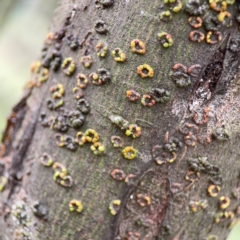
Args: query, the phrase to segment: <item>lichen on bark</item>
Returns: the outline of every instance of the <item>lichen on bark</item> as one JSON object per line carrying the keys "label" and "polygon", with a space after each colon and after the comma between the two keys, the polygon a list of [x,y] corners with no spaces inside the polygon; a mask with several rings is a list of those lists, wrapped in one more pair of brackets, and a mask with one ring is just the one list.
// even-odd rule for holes
{"label": "lichen on bark", "polygon": [[[3,141],[1,162],[5,169],[0,174],[8,178],[8,183],[0,194],[1,210],[0,228],[3,236],[18,239],[102,239],[215,239],[210,236],[216,236],[220,239],[225,239],[229,232],[232,224],[239,219],[239,169],[237,165],[239,137],[239,71],[239,47],[238,26],[234,20],[230,27],[222,26],[222,40],[213,45],[188,41],[189,32],[191,28],[187,23],[188,16],[184,11],[173,13],[173,19],[168,22],[160,21],[159,14],[169,6],[157,1],[113,1],[75,1],[71,3],[63,0],[56,14],[55,22],[43,49],[42,65],[49,69],[49,77],[38,86],[26,90],[26,96],[13,110],[13,116],[20,123],[17,127],[10,119]],[[60,172],[42,165],[40,160],[44,153],[67,168],[67,174],[63,166]],[[141,55],[131,51],[131,43],[133,39],[140,39],[146,47],[146,53]],[[174,44],[167,47],[158,40],[158,33],[163,31],[171,35]],[[146,98],[131,103],[126,96],[127,90],[134,90]],[[107,43],[109,52],[101,58],[97,55],[96,47],[100,41]],[[69,211],[69,202],[73,199],[81,202],[83,207],[82,211]],[[117,135],[123,139],[124,146],[114,147],[110,138]],[[211,197],[208,190],[211,185],[219,186],[220,190],[217,197]],[[117,181],[112,174],[114,169],[123,170],[125,177]],[[110,52],[115,49],[121,49],[119,59],[124,61],[115,61]],[[89,83],[82,86],[79,82],[79,72],[87,76]],[[64,188],[66,175],[73,179],[73,186]],[[75,98],[81,98],[84,93],[86,112]],[[236,4],[228,7],[233,17],[237,15]],[[230,204],[226,209],[220,204],[230,198]],[[67,59],[63,73],[59,63]],[[61,87],[56,87],[58,82],[64,86],[64,94]],[[52,116],[49,121],[44,122],[44,117]],[[46,98],[53,100],[46,106]],[[213,14],[213,10],[209,10],[208,14]],[[115,50],[115,57],[120,52]],[[61,135],[54,135],[60,130]],[[59,98],[65,102],[57,102]],[[79,131],[77,140],[74,138]]]}

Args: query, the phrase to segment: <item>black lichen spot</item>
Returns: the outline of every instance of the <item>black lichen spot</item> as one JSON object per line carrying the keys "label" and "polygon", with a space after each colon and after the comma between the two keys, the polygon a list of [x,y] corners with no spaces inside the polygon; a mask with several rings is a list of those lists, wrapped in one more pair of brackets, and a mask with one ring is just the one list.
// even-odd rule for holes
{"label": "black lichen spot", "polygon": [[190,15],[198,16],[201,15],[205,14],[207,8],[208,7],[199,0],[189,0],[186,5],[185,7],[185,11]]}
{"label": "black lichen spot", "polygon": [[105,7],[109,7],[113,5],[114,1],[115,0],[99,0],[99,3],[103,5]]}
{"label": "black lichen spot", "polygon": [[72,35],[67,36],[67,43],[69,47],[73,50],[76,50],[79,46],[79,41],[77,37],[75,37],[71,34]]}
{"label": "black lichen spot", "polygon": [[171,137],[169,141],[164,146],[164,150],[168,152],[175,152],[179,150],[179,148],[182,148],[183,147],[183,143],[177,138],[175,137]]}
{"label": "black lichen spot", "polygon": [[92,84],[96,85],[100,85],[110,83],[111,81],[111,76],[110,72],[106,69],[105,68],[101,68],[97,70],[97,73],[91,73],[89,76],[92,83]]}
{"label": "black lichen spot", "polygon": [[227,130],[223,127],[219,127],[221,128],[217,128],[213,133],[213,138],[220,141],[224,141],[229,140],[229,134]]}
{"label": "black lichen spot", "polygon": [[5,164],[2,162],[0,162],[0,176],[2,176],[4,172],[5,168]]}
{"label": "black lichen spot", "polygon": [[40,202],[39,201],[35,201],[37,202],[34,202],[32,208],[34,215],[42,219],[47,220],[48,216],[48,211],[46,206]]}
{"label": "black lichen spot", "polygon": [[177,87],[181,87],[182,88],[186,87],[191,84],[191,80],[189,75],[183,72],[178,71],[174,72],[171,76],[172,80],[174,81]]}
{"label": "black lichen spot", "polygon": [[169,91],[163,88],[152,88],[149,93],[154,99],[158,104],[159,102],[162,103],[166,102],[170,99],[170,95],[171,95]]}
{"label": "black lichen spot", "polygon": [[240,38],[232,38],[230,41],[228,49],[234,53],[240,52]]}
{"label": "black lichen spot", "polygon": [[56,143],[59,147],[63,147],[67,148],[67,149],[72,151],[76,151],[78,147],[78,145],[73,137],[69,135],[65,135],[57,134],[55,135]]}
{"label": "black lichen spot", "polygon": [[211,175],[219,175],[221,171],[221,169],[219,167],[212,164],[207,160],[207,157],[195,157],[193,158],[189,158],[187,161],[188,165],[190,166],[193,171],[198,172],[203,172],[207,173]]}
{"label": "black lichen spot", "polygon": [[78,110],[85,114],[88,114],[89,113],[91,108],[90,107],[90,103],[84,98],[82,98],[78,100],[77,103],[77,108],[76,106],[77,110]]}
{"label": "black lichen spot", "polygon": [[45,112],[41,112],[39,118],[39,122],[41,122],[41,125],[44,127],[49,127],[51,124],[50,119],[48,119],[46,113]]}
{"label": "black lichen spot", "polygon": [[65,36],[67,30],[65,29],[67,28],[61,28],[61,29],[56,32],[55,31],[54,38],[56,41],[61,42],[62,40]]}
{"label": "black lichen spot", "polygon": [[48,106],[49,110],[56,110],[56,109],[61,107],[62,105],[63,107],[64,101],[61,97],[61,99],[56,99],[58,100],[49,98],[46,100],[47,108]]}
{"label": "black lichen spot", "polygon": [[100,34],[106,34],[108,31],[107,24],[102,20],[98,20],[97,22],[96,20],[95,27],[94,25],[96,32],[98,32]]}
{"label": "black lichen spot", "polygon": [[207,31],[216,31],[220,30],[220,29],[222,25],[218,20],[216,16],[209,15],[209,16],[205,18],[203,23],[204,27],[206,30]]}
{"label": "black lichen spot", "polygon": [[77,110],[73,111],[72,110],[69,114],[69,119],[70,123],[73,128],[78,129],[84,124],[85,119],[81,112]]}
{"label": "black lichen spot", "polygon": [[76,151],[78,147],[77,143],[76,143],[74,138],[71,136],[67,135],[65,136],[64,137],[65,147],[70,150],[72,151]]}
{"label": "black lichen spot", "polygon": [[59,49],[55,48],[50,52],[48,52],[48,48],[49,47],[45,46],[44,47],[42,50],[42,66],[46,68],[50,68],[55,71],[57,71],[61,65],[62,59],[62,55]]}
{"label": "black lichen spot", "polygon": [[53,119],[51,125],[51,129],[59,132],[67,132],[69,128],[69,125],[68,114],[64,113],[60,115]]}

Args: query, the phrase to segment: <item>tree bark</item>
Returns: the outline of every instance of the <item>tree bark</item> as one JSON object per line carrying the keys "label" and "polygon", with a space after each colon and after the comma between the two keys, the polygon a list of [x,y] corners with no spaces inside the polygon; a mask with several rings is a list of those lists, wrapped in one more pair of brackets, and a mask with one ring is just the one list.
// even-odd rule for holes
{"label": "tree bark", "polygon": [[[14,107],[3,137],[0,176],[8,181],[0,195],[1,211],[0,230],[2,239],[163,239],[185,240],[208,239],[226,239],[231,227],[239,218],[240,183],[239,178],[239,102],[239,32],[235,18],[238,14],[237,3],[227,7],[233,18],[232,27],[221,26],[222,39],[214,44],[192,42],[188,40],[189,32],[193,30],[188,24],[188,15],[183,11],[173,14],[173,20],[168,22],[160,21],[159,14],[168,7],[158,1],[115,1],[113,5],[104,7],[103,1],[77,0],[73,4],[63,0],[57,12],[52,29],[55,39],[51,34],[45,43],[47,54],[43,55],[42,64],[54,49],[58,49],[64,59],[70,57],[76,62],[76,69],[71,76],[65,75],[61,69],[54,71],[49,68],[49,77],[47,81],[34,86],[30,84],[22,100]],[[56,117],[70,115],[69,111],[76,111],[77,103],[73,91],[77,84],[77,73],[84,73],[90,81],[89,75],[103,68],[110,72],[112,79],[103,85],[89,84],[84,90],[84,97],[90,104],[91,109],[89,114],[84,114],[85,122],[79,130],[74,129],[71,121],[67,123],[68,132],[60,134],[75,137],[77,132],[86,133],[87,129],[95,129],[100,136],[99,142],[105,146],[104,154],[94,155],[90,143],[85,143],[75,151],[71,151],[77,144],[67,142],[64,147],[59,147],[56,142]],[[64,187],[53,179],[53,169],[42,165],[40,160],[44,153],[50,155],[54,161],[64,165],[73,180],[73,187]],[[54,94],[49,90],[58,83],[64,86],[64,106],[50,111],[45,102]],[[156,99],[153,107],[143,106],[140,101],[130,102],[126,97],[126,90],[135,90],[142,96],[150,93],[150,100]],[[170,33],[174,41],[172,46],[164,49],[156,34],[164,31]],[[142,55],[131,51],[130,44],[133,39],[139,39],[146,45],[146,53]],[[154,77],[141,78],[137,73],[137,67],[147,63],[154,71]],[[99,41],[106,42],[109,49],[105,58],[99,58],[96,53],[96,46]],[[126,55],[126,62],[115,62],[110,52],[119,47]],[[81,213],[69,211],[69,203],[73,198],[83,203],[83,209]],[[152,88],[160,88],[171,93],[169,102],[168,97],[159,99],[153,97]],[[129,146],[137,150],[137,156],[132,160],[124,158],[122,151]],[[111,174],[114,169],[122,170],[127,177],[121,181],[112,178]],[[125,145],[117,149],[111,142],[111,137],[116,135],[123,139]],[[89,68],[84,67],[80,60],[82,56],[91,55],[93,63]],[[186,88],[175,86],[180,78],[191,82]],[[133,136],[138,134],[129,128],[132,123],[141,128],[141,137]],[[77,50],[73,51],[67,43],[73,44],[74,36],[77,40]],[[214,10],[208,9],[203,19],[214,14]],[[105,22],[107,31],[96,29]],[[38,82],[39,74],[33,73],[32,78]],[[144,70],[141,73],[150,75],[150,71]],[[112,203],[120,199],[120,205]],[[181,67],[176,63],[180,63],[189,68]],[[52,116],[51,121],[44,121]],[[37,71],[36,65],[32,70]],[[42,111],[47,117],[43,118]]]}

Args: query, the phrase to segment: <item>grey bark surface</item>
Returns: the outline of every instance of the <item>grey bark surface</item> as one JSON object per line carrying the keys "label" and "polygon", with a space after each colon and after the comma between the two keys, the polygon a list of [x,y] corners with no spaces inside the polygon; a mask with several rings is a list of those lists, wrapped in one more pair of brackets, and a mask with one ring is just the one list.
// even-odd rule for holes
{"label": "grey bark surface", "polygon": [[[202,102],[196,96],[196,90],[203,73],[219,47],[229,44],[231,38],[239,38],[238,26],[234,22],[232,27],[222,29],[223,41],[212,46],[206,43],[193,43],[188,40],[188,34],[191,29],[187,22],[187,16],[184,11],[174,15],[172,21],[167,23],[160,21],[158,16],[164,6],[158,1],[115,1],[113,7],[105,8],[89,0],[63,1],[57,12],[51,32],[55,32],[62,28],[63,22],[76,4],[75,11],[68,26],[66,35],[72,34],[78,37],[81,44],[77,51],[72,51],[64,40],[61,48],[62,58],[71,57],[76,61],[76,71],[70,78],[60,71],[50,73],[48,81],[40,87],[26,90],[25,97],[12,111],[16,113],[19,127],[13,129],[7,153],[0,159],[5,168],[1,175],[8,177],[8,184],[0,195],[1,210],[0,229],[2,239],[102,239],[106,240],[121,239],[159,239],[190,240],[215,239],[209,237],[215,235],[220,240],[226,238],[230,230],[229,226],[239,218],[237,210],[240,195],[239,162],[240,147],[239,132],[239,84],[240,78],[238,74],[239,55],[228,50],[223,57],[223,69],[215,91],[207,100]],[[54,138],[55,132],[48,128],[43,128],[38,120],[40,114],[43,110],[50,116],[58,116],[58,111],[49,111],[46,106],[46,99],[52,96],[48,88],[57,83],[63,84],[65,89],[64,108],[72,111],[77,107],[72,91],[76,84],[76,77],[78,73],[90,74],[100,68],[107,68],[111,73],[111,83],[101,86],[89,85],[84,92],[84,96],[91,104],[91,111],[87,116],[81,131],[91,128],[99,132],[101,141],[106,146],[106,154],[99,156],[92,155],[89,145],[81,147],[75,152],[57,146]],[[157,164],[153,152],[156,146],[164,146],[172,136],[183,142],[186,136],[179,131],[186,123],[198,125],[198,136],[205,140],[203,145],[199,141],[193,146],[184,145],[177,153],[177,158],[173,163]],[[143,107],[140,102],[136,103],[129,102],[126,97],[126,90],[135,89],[142,95],[148,92],[155,87],[165,88],[171,92],[171,99],[166,103],[157,103],[152,107]],[[64,188],[53,181],[53,171],[41,165],[39,159],[45,152],[51,155],[53,159],[65,165],[73,179],[74,183],[71,188]],[[170,76],[173,67],[177,62],[189,66],[200,63],[202,70],[187,88],[177,88]],[[220,172],[216,175],[207,170],[200,170],[198,180],[187,181],[185,177],[188,172],[194,170],[188,163],[189,158],[206,157],[212,168]],[[141,137],[134,139],[129,137],[108,119],[113,115],[118,115],[132,123],[137,123],[141,128]],[[110,51],[105,58],[99,59],[96,54],[95,47],[100,40],[108,43],[108,49],[121,48],[128,58],[124,63],[114,62]],[[133,146],[137,151],[137,157],[130,161],[123,157],[120,149],[113,147],[110,140],[113,135],[122,136],[126,146]],[[221,190],[217,197],[210,197],[207,191],[212,177],[222,177]],[[170,32],[174,40],[173,46],[168,49],[162,47],[157,38],[157,33],[162,31]],[[134,178],[127,183],[112,179],[110,174],[113,169],[121,169],[127,174],[135,174]],[[141,79],[137,74],[137,67],[142,64],[149,64],[154,70],[154,78]],[[31,210],[35,201],[40,201],[48,210],[47,220],[36,217]],[[130,42],[134,39],[141,39],[145,44],[147,50],[145,55],[131,53]],[[26,222],[13,218],[11,213],[19,202],[23,202]],[[212,133],[223,126],[228,132],[229,137],[227,141],[212,140]],[[70,212],[67,204],[73,199],[81,200],[84,208],[82,213]],[[197,112],[201,118],[207,106],[211,109],[211,115],[205,124],[197,124],[192,120]],[[108,27],[108,33],[103,35],[96,32],[94,26],[99,19],[104,20]],[[116,215],[112,216],[108,210],[111,200],[120,199],[121,204]],[[86,52],[93,57],[93,65],[88,69],[81,64],[80,59]],[[234,211],[234,218],[221,218],[220,224],[215,223],[216,213]],[[219,196],[229,197],[231,201],[230,206],[225,210],[220,209]],[[15,237],[22,231],[28,232],[29,238]],[[77,131],[71,128],[67,134],[75,137]],[[200,203],[205,203],[193,211],[193,205]],[[236,9],[234,4],[229,10],[236,15]],[[224,88],[224,92],[218,95],[217,90]],[[206,136],[211,137],[211,143],[206,142]],[[144,203],[142,207],[139,203],[142,195]],[[151,203],[145,202],[148,197]]]}

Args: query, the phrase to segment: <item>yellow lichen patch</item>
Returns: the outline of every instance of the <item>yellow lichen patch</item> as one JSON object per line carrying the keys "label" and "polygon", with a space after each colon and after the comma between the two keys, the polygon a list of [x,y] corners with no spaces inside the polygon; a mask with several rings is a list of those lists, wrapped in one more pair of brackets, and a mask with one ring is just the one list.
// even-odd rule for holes
{"label": "yellow lichen patch", "polygon": [[217,196],[221,189],[219,186],[215,185],[211,185],[207,188],[209,189],[207,190],[209,195],[212,197],[217,197]]}
{"label": "yellow lichen patch", "polygon": [[148,64],[144,64],[137,67],[137,74],[141,76],[143,78],[151,77],[151,79],[154,75],[154,71]]}
{"label": "yellow lichen patch", "polygon": [[0,178],[0,191],[1,193],[4,189],[7,183],[7,178],[3,176],[1,177]]}
{"label": "yellow lichen patch", "polygon": [[131,42],[131,46],[130,44],[132,51],[132,52],[141,54],[145,54],[146,50],[145,44],[141,41],[138,39],[133,39]]}
{"label": "yellow lichen patch", "polygon": [[132,160],[136,157],[137,153],[136,149],[135,149],[131,146],[127,146],[129,147],[125,147],[122,151],[122,153],[124,157],[125,158],[129,160]]}
{"label": "yellow lichen patch", "polygon": [[63,73],[68,76],[71,76],[75,70],[76,68],[76,64],[74,60],[70,57],[69,57],[65,59],[64,60],[61,67],[62,67]]}
{"label": "yellow lichen patch", "polygon": [[118,211],[119,207],[121,203],[121,200],[118,199],[116,200],[111,201],[110,205],[109,203],[109,208],[110,212],[112,215],[116,215]]}
{"label": "yellow lichen patch", "polygon": [[118,62],[124,62],[126,60],[126,56],[124,52],[123,54],[123,51],[119,48],[115,48],[112,52],[112,56],[113,56],[115,61]]}
{"label": "yellow lichen patch", "polygon": [[220,209],[225,209],[229,207],[230,203],[231,202],[229,197],[221,196],[219,199]]}
{"label": "yellow lichen patch", "polygon": [[69,209],[71,212],[75,211],[79,213],[81,213],[83,209],[83,205],[81,201],[73,199],[73,201],[72,199],[69,203]]}

